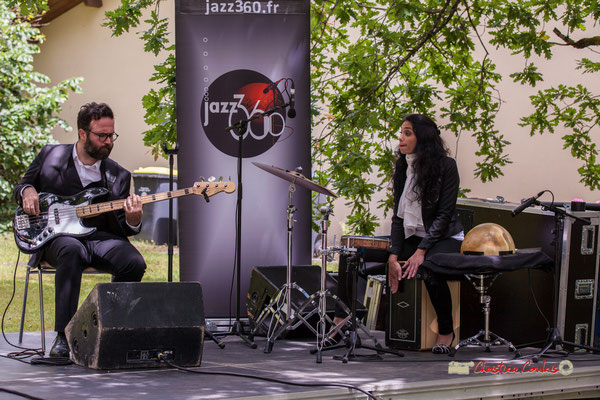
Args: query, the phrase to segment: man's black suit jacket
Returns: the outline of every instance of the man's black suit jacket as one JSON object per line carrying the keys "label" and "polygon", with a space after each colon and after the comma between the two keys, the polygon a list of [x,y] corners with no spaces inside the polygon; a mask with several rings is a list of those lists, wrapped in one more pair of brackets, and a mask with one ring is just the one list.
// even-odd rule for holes
{"label": "man's black suit jacket", "polygon": [[[14,190],[14,196],[17,203],[22,204],[21,191],[25,185],[32,185],[38,192],[47,192],[62,196],[72,196],[80,192],[84,189],[76,169],[72,155],[74,145],[45,145],[36,157],[19,183]],[[105,201],[128,198],[130,187],[131,173],[109,158],[101,162],[102,181],[98,184],[111,190],[106,197],[100,200]],[[138,232],[131,229],[125,221],[125,214],[123,210],[119,210],[106,213],[99,217],[94,217],[89,225],[96,226],[100,229],[125,238]]]}

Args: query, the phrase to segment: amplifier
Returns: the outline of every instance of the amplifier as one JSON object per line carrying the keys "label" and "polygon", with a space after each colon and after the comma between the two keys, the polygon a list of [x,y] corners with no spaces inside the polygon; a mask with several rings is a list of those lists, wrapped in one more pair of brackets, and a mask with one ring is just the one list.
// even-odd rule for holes
{"label": "amplifier", "polygon": [[[386,346],[394,349],[427,350],[431,349],[435,344],[437,336],[437,317],[423,281],[414,279],[400,281],[398,292],[389,295],[388,308],[388,315],[386,327]],[[452,299],[454,329],[456,336],[456,344],[459,338],[460,318],[460,281],[448,281]]]}

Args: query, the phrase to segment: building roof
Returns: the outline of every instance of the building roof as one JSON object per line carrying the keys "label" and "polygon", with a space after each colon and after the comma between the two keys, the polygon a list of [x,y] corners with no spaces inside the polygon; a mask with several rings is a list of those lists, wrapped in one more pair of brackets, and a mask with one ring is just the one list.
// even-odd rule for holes
{"label": "building roof", "polygon": [[46,13],[41,16],[39,23],[44,24],[48,23],[82,2],[87,6],[94,7],[102,7],[102,0],[48,0],[49,9]]}

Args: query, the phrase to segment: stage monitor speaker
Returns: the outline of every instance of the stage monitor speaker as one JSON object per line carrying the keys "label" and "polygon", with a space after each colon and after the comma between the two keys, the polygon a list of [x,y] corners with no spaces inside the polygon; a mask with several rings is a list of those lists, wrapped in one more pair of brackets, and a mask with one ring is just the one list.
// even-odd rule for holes
{"label": "stage monitor speaker", "polygon": [[[286,283],[287,271],[287,266],[258,266],[253,268],[252,272],[246,305],[250,321],[253,325],[261,312],[272,300],[280,288]],[[310,296],[320,290],[321,272],[321,267],[314,265],[292,266],[292,280]],[[297,290],[292,290],[292,307],[295,312],[305,303],[306,297]],[[302,324],[299,328],[289,333],[287,337],[315,336],[307,329]],[[335,295],[337,291],[337,281],[327,273],[325,288]],[[328,316],[333,319],[335,308],[335,301],[331,298],[327,298],[326,309]],[[360,318],[366,314],[366,307],[357,301],[357,314]],[[315,308],[311,304],[304,309],[304,315],[309,313]],[[316,315],[308,321],[315,327],[317,319]],[[262,328],[268,328],[268,324]]]}
{"label": "stage monitor speaker", "polygon": [[158,360],[160,353],[177,365],[186,367],[199,366],[201,362],[205,323],[201,283],[195,282],[155,283],[103,283],[97,284],[82,304],[67,326],[65,331],[73,359],[76,364],[94,369],[109,369],[163,367],[168,365]]}
{"label": "stage monitor speaker", "polygon": [[[434,346],[437,338],[437,316],[429,298],[427,290],[423,281],[415,279],[400,280],[399,291],[391,295],[388,304],[388,311],[386,329],[386,345],[392,349],[429,350]],[[460,322],[460,281],[448,281],[452,299],[454,329],[456,337],[454,344],[458,343]]]}

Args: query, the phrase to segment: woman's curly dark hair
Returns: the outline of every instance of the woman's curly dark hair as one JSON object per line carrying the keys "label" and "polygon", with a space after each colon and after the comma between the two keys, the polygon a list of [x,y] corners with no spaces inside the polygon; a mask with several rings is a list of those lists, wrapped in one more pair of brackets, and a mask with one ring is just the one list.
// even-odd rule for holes
{"label": "woman's curly dark hair", "polygon": [[[411,114],[404,118],[403,122],[408,121],[412,123],[413,129],[417,139],[415,150],[417,156],[414,166],[416,178],[416,193],[422,205],[432,205],[438,200],[434,197],[438,191],[438,187],[441,183],[441,161],[443,157],[448,155],[448,151],[441,138],[439,129],[433,120],[426,116],[421,114]],[[399,199],[402,193],[402,188],[400,188],[400,181],[405,178],[408,165],[405,156],[398,151],[393,180],[395,202]]]}

